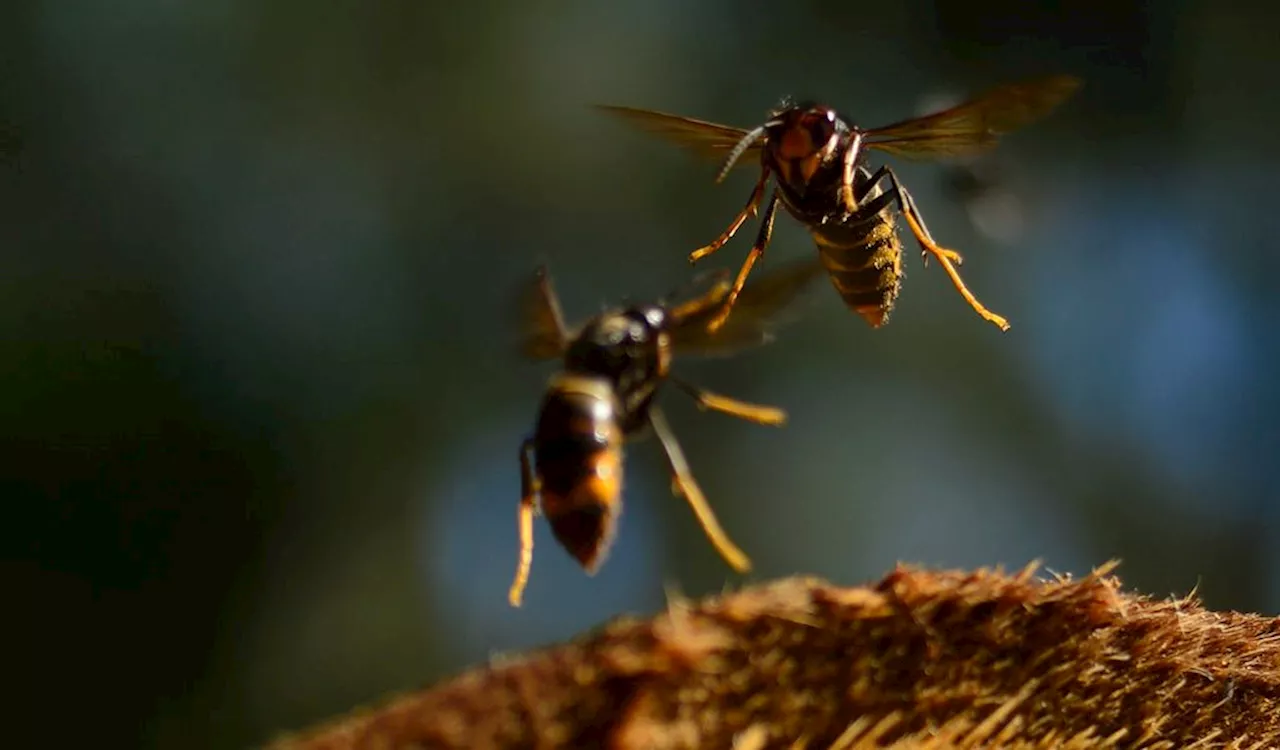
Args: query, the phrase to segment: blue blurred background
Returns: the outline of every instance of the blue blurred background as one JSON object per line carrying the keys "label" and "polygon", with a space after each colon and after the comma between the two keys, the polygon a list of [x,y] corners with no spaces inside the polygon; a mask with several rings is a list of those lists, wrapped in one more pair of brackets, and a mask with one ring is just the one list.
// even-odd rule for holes
{"label": "blue blurred background", "polygon": [[[660,610],[669,589],[693,596],[739,585],[669,487],[654,440],[631,448],[626,508],[614,554],[596,578],[583,576],[540,521],[531,584],[522,610],[505,603],[516,554],[517,456],[550,369],[514,358],[510,290],[545,260],[575,321],[622,297],[656,297],[690,278],[685,255],[720,231],[750,192],[750,169],[714,186],[715,166],[591,112],[588,102],[630,103],[749,127],[783,95],[820,97],[868,127],[899,119],[1013,79],[1067,71],[1087,82],[1067,105],[974,163],[896,164],[938,239],[966,255],[965,277],[980,299],[1013,322],[1007,335],[980,320],[909,243],[905,289],[890,325],[873,332],[821,280],[781,341],[736,359],[678,362],[681,373],[715,391],[788,409],[792,421],[780,431],[700,412],[676,392],[665,408],[722,523],[757,564],[748,581],[806,572],[851,585],[879,577],[898,560],[943,566],[1044,564],[1077,574],[1116,556],[1126,584],[1159,597],[1198,588],[1212,607],[1280,611],[1280,358],[1276,186],[1280,6],[1264,2],[968,0],[546,3],[46,2],[7,3],[0,26],[0,118],[24,133],[18,165],[0,169],[0,360],[10,681],[20,687],[10,732],[38,732],[45,746],[240,747],[514,650],[561,640],[619,613]],[[764,266],[815,252],[803,231],[783,214]],[[736,267],[755,232],[754,222],[703,268]]]}

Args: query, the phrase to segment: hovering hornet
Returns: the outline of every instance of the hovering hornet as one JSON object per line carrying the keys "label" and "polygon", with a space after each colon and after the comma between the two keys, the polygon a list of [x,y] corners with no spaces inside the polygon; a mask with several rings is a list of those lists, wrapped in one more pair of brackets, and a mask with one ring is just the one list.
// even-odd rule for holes
{"label": "hovering hornet", "polygon": [[651,428],[665,453],[673,479],[673,490],[684,496],[713,545],[728,564],[740,573],[750,569],[749,559],[725,534],[689,469],[678,442],[654,400],[667,380],[696,400],[699,406],[765,425],[782,425],[787,417],[781,409],[745,403],[714,394],[670,375],[672,354],[721,355],[768,343],[785,307],[824,269],[815,260],[783,267],[759,280],[738,302],[740,310],[729,325],[712,333],[707,324],[730,290],[728,274],[703,275],[703,280],[715,279],[706,292],[682,303],[635,304],[602,312],[571,332],[565,326],[557,297],[545,269],[539,267],[535,284],[525,293],[521,351],[529,360],[562,359],[562,369],[550,379],[532,436],[523,441],[520,451],[522,494],[518,515],[520,550],[517,572],[509,593],[510,605],[519,607],[531,567],[536,496],[558,542],[592,575],[606,557],[621,509],[624,443]]}
{"label": "hovering hornet", "polygon": [[599,104],[599,108],[674,142],[724,160],[716,181],[720,182],[747,155],[758,155],[762,170],[748,202],[716,240],[690,254],[691,264],[717,251],[757,212],[770,176],[776,174],[775,187],[765,207],[758,235],[719,313],[708,322],[712,331],[725,323],[752,268],[769,245],[778,201],[809,230],[832,282],[847,306],[876,329],[886,323],[901,288],[902,250],[891,208],[897,206],[921,248],[925,265],[930,254],[937,258],[959,293],[980,316],[1004,330],[1010,328],[1006,319],[987,309],[966,287],[955,267],[963,261],[959,253],[936,244],[911,197],[888,165],[871,172],[865,165],[868,150],[877,150],[905,158],[932,159],[978,153],[995,146],[998,138],[1047,114],[1080,87],[1079,79],[1063,75],[999,87],[949,109],[867,130],[852,124],[830,107],[815,102],[786,103],[773,110],[765,123],[748,130],[650,110]]}

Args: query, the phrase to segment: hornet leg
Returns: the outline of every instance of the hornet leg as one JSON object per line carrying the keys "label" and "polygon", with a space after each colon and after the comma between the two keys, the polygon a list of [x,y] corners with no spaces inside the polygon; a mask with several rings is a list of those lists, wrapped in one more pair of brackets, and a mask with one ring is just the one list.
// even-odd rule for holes
{"label": "hornet leg", "polygon": [[787,416],[784,410],[774,407],[747,403],[711,392],[675,378],[668,378],[672,383],[695,399],[700,408],[709,409],[762,425],[780,426],[785,423]]}
{"label": "hornet leg", "polygon": [[862,133],[857,133],[847,147],[844,154],[842,168],[843,166],[842,178],[840,188],[840,197],[847,212],[852,215],[857,209],[858,202],[854,195],[854,173],[857,159],[862,143]]}
{"label": "hornet leg", "polygon": [[715,269],[702,271],[695,274],[691,278],[669,292],[659,299],[666,301],[672,300],[692,294],[697,288],[713,280],[712,289],[716,289],[728,286],[728,271],[724,269]]}
{"label": "hornet leg", "polygon": [[766,208],[764,214],[756,241],[738,274],[720,312],[708,323],[707,330],[713,334],[724,325],[741,291],[752,268],[761,257],[771,239],[779,196],[775,189]]}
{"label": "hornet leg", "polygon": [[[700,296],[682,303],[671,309],[669,314],[672,319],[681,320],[700,314],[723,302],[732,285],[728,278],[727,269],[717,269],[716,271],[706,275],[709,278],[715,278],[715,283],[707,292]],[[673,293],[667,297],[673,297]],[[705,275],[699,273],[700,277]]]}
{"label": "hornet leg", "polygon": [[663,448],[672,472],[675,486],[688,502],[708,538],[727,564],[740,573],[750,570],[751,564],[747,557],[729,538],[719,524],[712,510],[693,477],[677,441],[661,412],[654,406],[649,413],[649,421]]}
{"label": "hornet leg", "polygon": [[1005,318],[987,309],[967,287],[953,264],[962,264],[962,257],[955,251],[939,246],[927,229],[910,193],[898,181],[892,169],[882,165],[867,182],[868,188],[880,180],[887,178],[892,186],[891,190],[860,207],[859,211],[869,213],[874,206],[878,211],[890,202],[896,202],[920,247],[927,266],[928,255],[936,257],[948,275],[956,289],[976,313],[1005,332],[1011,327]]}
{"label": "hornet leg", "polygon": [[524,590],[528,582],[533,550],[533,518],[536,510],[535,497],[538,490],[538,483],[533,474],[530,456],[533,446],[532,440],[524,440],[520,450],[520,459],[522,494],[518,512],[518,523],[520,547],[517,571],[509,593],[509,603],[514,607],[520,607]]}
{"label": "hornet leg", "polygon": [[716,240],[709,244],[692,252],[689,257],[689,262],[693,263],[717,251],[730,240],[746,220],[755,214],[763,197],[764,190],[770,173],[769,169],[765,167],[747,203],[735,218],[728,228],[723,231]]}

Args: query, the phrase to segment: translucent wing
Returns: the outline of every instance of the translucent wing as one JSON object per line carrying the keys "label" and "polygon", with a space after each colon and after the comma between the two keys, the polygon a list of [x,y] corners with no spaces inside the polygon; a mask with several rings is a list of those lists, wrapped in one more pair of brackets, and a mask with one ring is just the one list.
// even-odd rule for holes
{"label": "translucent wing", "polygon": [[815,256],[804,260],[777,266],[755,278],[744,288],[725,324],[715,333],[708,333],[706,326],[719,310],[733,282],[727,275],[716,279],[716,283],[701,296],[672,307],[670,313],[675,322],[673,326],[673,348],[685,355],[722,356],[771,342],[777,329],[795,317],[792,304],[813,280],[825,274],[825,268]]}
{"label": "translucent wing", "polygon": [[[640,129],[660,136],[676,144],[689,148],[703,156],[722,161],[749,131],[747,130],[686,117],[650,110],[612,105],[594,105],[598,109],[607,112]],[[749,156],[758,154],[765,141],[761,139],[746,149],[735,164],[750,163]]]}
{"label": "translucent wing", "polygon": [[921,159],[968,155],[982,152],[994,146],[999,136],[1022,127],[1046,115],[1075,92],[1083,82],[1072,76],[1058,75],[1045,78],[997,87],[975,98],[943,111],[863,131],[866,138],[864,147],[890,153],[901,157]]}
{"label": "translucent wing", "polygon": [[568,337],[559,301],[545,267],[540,266],[535,271],[534,280],[523,287],[518,297],[519,312],[521,323],[519,350],[522,356],[536,360],[552,359],[561,356],[565,349]]}

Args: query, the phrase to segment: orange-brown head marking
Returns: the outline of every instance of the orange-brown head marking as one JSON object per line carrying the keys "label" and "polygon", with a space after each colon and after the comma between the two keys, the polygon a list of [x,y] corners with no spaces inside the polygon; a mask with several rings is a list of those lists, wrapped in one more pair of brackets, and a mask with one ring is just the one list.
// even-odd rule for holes
{"label": "orange-brown head marking", "polygon": [[834,154],[838,145],[842,129],[840,120],[833,109],[820,105],[803,105],[790,108],[776,114],[773,119],[776,124],[770,130],[768,136],[775,165],[784,181],[796,187],[801,187],[810,181],[824,162]]}
{"label": "orange-brown head marking", "polygon": [[669,374],[670,370],[672,355],[672,342],[670,333],[664,330],[658,333],[657,340],[658,362],[657,372],[659,377],[664,378]]}

